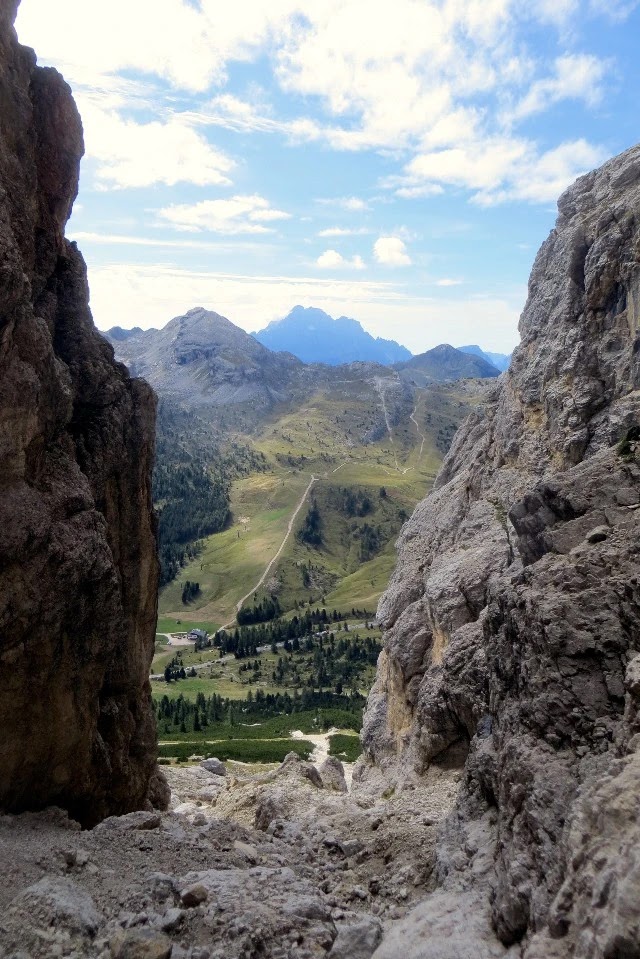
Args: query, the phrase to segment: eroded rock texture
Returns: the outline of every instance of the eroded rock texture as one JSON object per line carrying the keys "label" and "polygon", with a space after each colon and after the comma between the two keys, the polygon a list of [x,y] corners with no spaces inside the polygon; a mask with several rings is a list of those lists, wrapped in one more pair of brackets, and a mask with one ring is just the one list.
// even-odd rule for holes
{"label": "eroded rock texture", "polygon": [[[488,913],[497,938],[506,946],[519,942],[526,957],[640,957],[639,777],[640,617],[640,326],[640,146],[581,179],[560,198],[557,224],[536,258],[520,326],[522,342],[489,401],[459,431],[432,493],[417,509],[400,536],[398,568],[378,611],[387,636],[365,721],[364,742],[371,760],[397,780],[422,774],[431,763],[465,764],[464,786],[439,846],[439,880],[450,917],[458,894],[461,923],[472,899]],[[442,923],[435,897],[430,922]]]}
{"label": "eroded rock texture", "polygon": [[0,808],[11,810],[60,804],[85,823],[144,805],[155,764],[155,732],[148,679],[156,609],[157,566],[150,488],[155,408],[153,391],[114,363],[112,349],[95,331],[89,309],[85,265],[77,248],[64,239],[64,230],[77,190],[79,163],[83,150],[81,123],[69,89],[56,70],[36,68],[34,52],[19,46],[12,25],[18,4],[0,5],[0,677]]}

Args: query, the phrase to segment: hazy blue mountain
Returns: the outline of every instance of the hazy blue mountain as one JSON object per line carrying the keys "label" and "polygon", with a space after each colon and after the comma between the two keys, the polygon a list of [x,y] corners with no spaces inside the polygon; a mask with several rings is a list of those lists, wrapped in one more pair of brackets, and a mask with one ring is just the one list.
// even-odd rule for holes
{"label": "hazy blue mountain", "polygon": [[448,344],[441,344],[435,348],[413,357],[406,362],[395,364],[394,368],[399,371],[404,380],[411,379],[416,385],[421,386],[428,382],[454,380],[464,378],[483,378],[496,377],[500,374],[498,369],[482,357],[456,349]]}
{"label": "hazy blue mountain", "polygon": [[106,332],[105,336],[112,340],[123,341],[133,336],[136,336],[144,331],[139,327],[134,327],[130,329],[126,329],[119,326],[114,326]]}
{"label": "hazy blue mountain", "polygon": [[271,322],[265,329],[253,334],[259,342],[273,351],[287,351],[307,363],[320,363],[336,365],[358,361],[376,362],[386,366],[407,360],[411,357],[410,351],[393,340],[375,338],[365,331],[358,321],[343,316],[335,319],[320,309],[295,306],[285,318]]}
{"label": "hazy blue mountain", "polygon": [[458,347],[459,350],[468,354],[480,357],[484,359],[495,367],[501,372],[505,371],[508,367],[511,359],[511,354],[508,355],[499,353],[495,353],[482,350],[478,345],[469,345],[467,346]]}

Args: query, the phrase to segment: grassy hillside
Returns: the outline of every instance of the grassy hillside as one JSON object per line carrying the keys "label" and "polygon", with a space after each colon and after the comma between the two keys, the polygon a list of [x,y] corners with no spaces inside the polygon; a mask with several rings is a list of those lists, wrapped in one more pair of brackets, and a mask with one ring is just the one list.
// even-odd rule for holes
{"label": "grassy hillside", "polygon": [[[202,539],[200,552],[160,594],[159,633],[200,626],[209,630],[234,622],[238,603],[244,598],[249,606],[267,596],[276,596],[284,613],[325,600],[330,608],[366,607],[373,610],[388,581],[394,559],[393,544],[401,525],[431,486],[453,432],[466,415],[474,398],[461,383],[420,389],[400,383],[393,376],[364,378],[361,372],[343,373],[318,388],[301,408],[278,411],[252,435],[233,435],[234,446],[251,451],[244,461],[259,463],[260,470],[231,479],[229,497],[230,518],[226,528]],[[318,536],[303,535],[312,507],[319,518]],[[199,591],[190,601],[182,602],[185,581],[199,584]]]}

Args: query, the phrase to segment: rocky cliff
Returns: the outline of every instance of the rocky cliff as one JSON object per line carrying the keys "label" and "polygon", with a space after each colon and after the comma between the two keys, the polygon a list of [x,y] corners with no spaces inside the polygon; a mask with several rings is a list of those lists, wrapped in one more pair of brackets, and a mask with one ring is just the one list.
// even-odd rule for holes
{"label": "rocky cliff", "polygon": [[145,803],[155,767],[155,729],[150,703],[148,669],[153,647],[158,573],[150,492],[155,406],[152,390],[114,362],[112,348],[95,332],[89,309],[85,265],[76,247],[65,240],[64,230],[77,191],[79,162],[83,151],[82,126],[69,89],[56,70],[37,68],[33,52],[18,45],[12,25],[18,2],[0,6],[0,675],[0,808],[15,810],[57,804],[68,808],[79,821],[90,824],[110,813],[137,809]]}
{"label": "rocky cliff", "polygon": [[375,959],[386,959],[403,942],[403,955],[426,957],[520,955],[528,957],[640,957],[640,831],[637,802],[640,791],[640,584],[640,146],[582,178],[560,198],[558,223],[536,257],[520,328],[522,342],[488,402],[459,430],[432,493],[417,509],[400,536],[398,568],[378,610],[387,638],[366,715],[363,737],[369,760],[363,780],[383,772],[396,786],[413,782],[434,766],[460,766],[465,772],[456,808],[440,836],[436,874],[438,891],[380,948]]}

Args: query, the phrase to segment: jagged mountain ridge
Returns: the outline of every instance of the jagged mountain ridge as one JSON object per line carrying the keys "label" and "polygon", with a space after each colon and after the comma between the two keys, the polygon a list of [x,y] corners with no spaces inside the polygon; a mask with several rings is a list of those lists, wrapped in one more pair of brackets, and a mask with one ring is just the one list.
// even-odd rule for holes
{"label": "jagged mountain ridge", "polygon": [[[490,956],[516,955],[531,959],[636,955],[638,938],[637,863],[640,834],[636,810],[640,775],[638,710],[640,705],[640,586],[638,581],[640,505],[640,368],[638,364],[640,283],[640,147],[635,147],[580,180],[560,197],[558,223],[536,257],[520,327],[522,341],[492,395],[458,432],[431,495],[419,505],[400,535],[398,566],[378,611],[387,635],[365,718],[364,741],[371,763],[363,778],[384,772],[397,786],[441,765],[458,765],[464,775],[456,809],[441,836],[436,869],[439,889],[375,952],[376,959],[392,959],[401,942],[407,957],[423,956],[418,943],[430,928],[457,935],[459,949]],[[428,955],[451,957],[445,946]]]}
{"label": "jagged mountain ridge", "polygon": [[305,363],[290,353],[273,351],[217,313],[198,307],[172,320],[161,330],[123,332],[118,328],[105,334],[115,349],[117,358],[126,364],[133,375],[144,377],[160,393],[186,405],[196,407],[236,408],[245,412],[247,416],[263,416],[279,404],[298,403],[317,389],[340,382],[346,369],[350,378],[370,381],[377,377],[395,376],[419,386],[463,378],[483,378],[497,376],[499,371],[480,358],[466,355],[448,345],[440,346],[391,369],[378,363],[361,361],[334,366],[322,363]]}
{"label": "jagged mountain ridge", "polygon": [[324,363],[330,365],[339,365],[357,361],[378,363],[382,365],[390,365],[411,358],[410,351],[395,341],[373,336],[364,330],[359,322],[345,316],[334,319],[319,308],[295,306],[285,318],[273,321],[265,328],[254,334],[256,339],[271,350],[289,352],[306,363]]}

